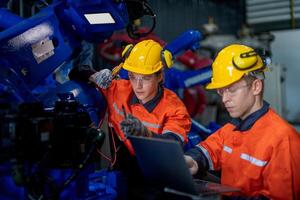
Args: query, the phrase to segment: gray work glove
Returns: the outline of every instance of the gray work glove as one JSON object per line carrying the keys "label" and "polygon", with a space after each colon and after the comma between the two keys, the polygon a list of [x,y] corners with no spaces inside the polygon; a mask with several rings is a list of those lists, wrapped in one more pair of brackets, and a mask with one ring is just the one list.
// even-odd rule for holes
{"label": "gray work glove", "polygon": [[95,73],[94,74],[90,76],[89,80],[94,83],[99,87],[103,89],[107,89],[110,85],[112,81],[113,77],[112,72],[108,69],[104,69],[100,71]]}
{"label": "gray work glove", "polygon": [[122,131],[127,135],[140,136],[148,137],[152,137],[152,132],[147,129],[142,123],[140,120],[129,114],[128,115],[121,123],[120,123]]}

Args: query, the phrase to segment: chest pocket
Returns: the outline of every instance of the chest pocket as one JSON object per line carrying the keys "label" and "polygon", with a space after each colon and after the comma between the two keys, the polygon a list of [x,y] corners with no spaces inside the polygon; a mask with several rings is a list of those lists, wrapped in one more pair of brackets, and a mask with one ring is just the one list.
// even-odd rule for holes
{"label": "chest pocket", "polygon": [[226,145],[223,145],[221,160],[222,166],[226,166],[228,162],[228,160],[233,158],[232,153],[233,155],[233,149],[230,147]]}
{"label": "chest pocket", "polygon": [[263,185],[263,181],[262,174],[264,169],[268,163],[268,161],[259,159],[249,155],[245,153],[241,153],[240,155],[242,171],[242,174],[248,179],[249,187],[253,189],[258,189],[262,187]]}

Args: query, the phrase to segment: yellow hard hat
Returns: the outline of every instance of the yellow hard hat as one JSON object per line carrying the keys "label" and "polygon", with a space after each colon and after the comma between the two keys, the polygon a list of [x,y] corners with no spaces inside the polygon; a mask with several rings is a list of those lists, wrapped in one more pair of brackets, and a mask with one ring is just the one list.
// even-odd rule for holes
{"label": "yellow hard hat", "polygon": [[125,59],[125,61],[123,65],[123,68],[131,72],[148,75],[148,74],[152,74],[158,71],[164,66],[170,67],[173,63],[172,58],[172,56],[170,52],[166,50],[163,50],[162,46],[159,43],[152,40],[144,40],[134,45],[130,44],[126,46],[122,53],[122,55]]}
{"label": "yellow hard hat", "polygon": [[257,71],[265,69],[265,64],[261,57],[250,47],[243,45],[238,44],[234,44],[226,47],[221,50],[218,54],[212,65],[212,75],[211,82],[206,87],[206,89],[216,89],[225,87],[241,79],[244,75],[248,75],[251,71]]}

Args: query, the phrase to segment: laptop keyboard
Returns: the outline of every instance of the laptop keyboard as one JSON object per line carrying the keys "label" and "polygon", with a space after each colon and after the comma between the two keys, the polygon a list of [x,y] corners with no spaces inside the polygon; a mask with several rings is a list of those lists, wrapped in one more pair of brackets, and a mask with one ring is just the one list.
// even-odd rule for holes
{"label": "laptop keyboard", "polygon": [[239,189],[230,187],[228,186],[223,185],[216,183],[203,181],[201,180],[195,180],[196,184],[196,188],[199,194],[204,195],[219,194],[229,192],[235,192],[239,191]]}

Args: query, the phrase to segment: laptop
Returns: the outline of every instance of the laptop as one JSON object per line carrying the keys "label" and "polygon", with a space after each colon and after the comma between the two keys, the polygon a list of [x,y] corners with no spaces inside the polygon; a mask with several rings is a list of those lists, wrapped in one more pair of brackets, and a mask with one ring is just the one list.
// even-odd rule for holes
{"label": "laptop", "polygon": [[211,182],[200,180],[194,180],[185,161],[183,152],[182,148],[178,142],[170,140],[163,139],[129,136],[129,138],[134,148],[138,163],[145,178],[148,182],[164,187],[165,192],[167,192],[184,195],[186,194],[187,196],[192,195],[203,196],[207,195],[220,194],[228,192],[238,192],[239,189]]}

